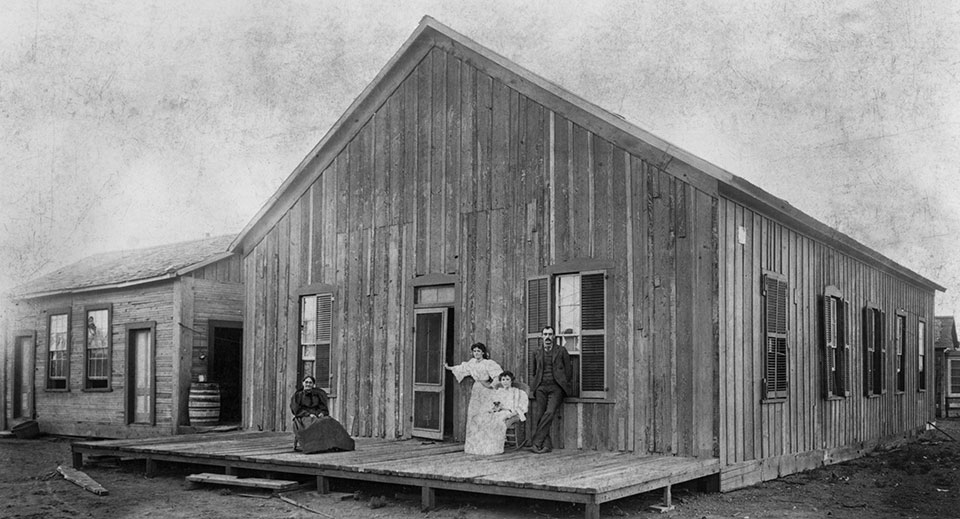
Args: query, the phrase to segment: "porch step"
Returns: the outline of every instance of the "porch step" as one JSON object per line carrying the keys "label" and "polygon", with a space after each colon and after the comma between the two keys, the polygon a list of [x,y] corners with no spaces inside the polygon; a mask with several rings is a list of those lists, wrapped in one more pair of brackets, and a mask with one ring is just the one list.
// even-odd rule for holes
{"label": "porch step", "polygon": [[239,478],[233,475],[229,475],[208,473],[201,473],[186,476],[187,481],[194,483],[203,483],[247,487],[268,489],[276,492],[295,489],[300,485],[297,481],[257,478]]}

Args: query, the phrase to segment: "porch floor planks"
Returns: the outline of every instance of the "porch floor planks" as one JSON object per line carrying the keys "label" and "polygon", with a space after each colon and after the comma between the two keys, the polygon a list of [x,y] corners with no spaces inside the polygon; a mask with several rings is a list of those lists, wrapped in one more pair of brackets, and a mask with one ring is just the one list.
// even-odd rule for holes
{"label": "porch floor planks", "polygon": [[230,466],[231,462],[246,466],[260,466],[281,474],[285,466],[295,472],[424,486],[450,487],[489,494],[525,495],[570,502],[603,502],[719,472],[719,461],[667,456],[643,456],[625,452],[558,450],[545,454],[535,454],[525,450],[508,450],[497,456],[478,456],[463,454],[463,444],[447,443],[424,443],[419,440],[400,440],[357,438],[355,451],[308,454],[293,452],[293,434],[288,432],[238,432],[129,440],[84,441],[73,444],[74,453],[146,458],[157,456],[167,460]]}

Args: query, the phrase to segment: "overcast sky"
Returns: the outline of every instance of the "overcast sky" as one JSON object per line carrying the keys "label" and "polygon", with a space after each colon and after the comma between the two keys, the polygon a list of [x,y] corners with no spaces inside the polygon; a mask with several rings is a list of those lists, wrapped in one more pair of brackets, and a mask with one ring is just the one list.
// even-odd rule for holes
{"label": "overcast sky", "polygon": [[66,2],[3,0],[0,33],[0,290],[96,252],[141,247],[240,231],[428,14],[506,57],[656,135],[762,187],[821,220],[949,289],[938,297],[938,313],[960,312],[960,4],[949,0],[916,2],[750,1],[705,2],[425,1],[163,1],[125,2],[94,0]]}

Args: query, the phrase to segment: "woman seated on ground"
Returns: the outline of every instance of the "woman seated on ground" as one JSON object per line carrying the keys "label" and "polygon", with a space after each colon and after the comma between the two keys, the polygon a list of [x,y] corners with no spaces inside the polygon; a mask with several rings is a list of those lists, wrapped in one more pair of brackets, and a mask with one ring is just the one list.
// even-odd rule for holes
{"label": "woman seated on ground", "polygon": [[476,435],[470,453],[485,455],[501,454],[504,450],[504,445],[507,429],[516,422],[525,422],[529,404],[527,392],[513,386],[514,376],[511,371],[504,371],[499,376],[498,383],[495,389],[489,391],[485,399],[485,407],[477,413],[475,426],[479,429],[480,433]]}
{"label": "woman seated on ground", "polygon": [[451,371],[459,383],[468,376],[474,380],[468,405],[466,430],[464,451],[469,454],[486,454],[477,450],[479,446],[483,441],[480,437],[484,432],[480,422],[481,414],[487,412],[490,401],[489,396],[493,393],[492,389],[502,371],[500,365],[491,359],[484,343],[477,342],[471,346],[472,358],[456,366],[445,365],[445,369]]}

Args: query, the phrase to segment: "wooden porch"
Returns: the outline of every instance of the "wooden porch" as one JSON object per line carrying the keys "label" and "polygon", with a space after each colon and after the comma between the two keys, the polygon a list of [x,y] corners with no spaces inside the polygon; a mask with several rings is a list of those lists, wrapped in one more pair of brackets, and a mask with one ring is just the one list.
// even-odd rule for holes
{"label": "wooden porch", "polygon": [[72,446],[74,468],[82,468],[83,455],[103,455],[145,460],[148,475],[153,474],[156,461],[222,466],[228,475],[238,469],[249,469],[282,474],[308,474],[316,477],[318,492],[326,492],[329,487],[328,478],[341,478],[421,487],[422,505],[427,510],[435,505],[435,489],[513,496],[584,504],[586,518],[598,518],[601,503],[662,488],[668,501],[670,486],[718,473],[720,469],[719,459],[699,459],[668,456],[637,456],[630,453],[560,450],[545,454],[535,454],[525,450],[509,450],[501,455],[485,457],[463,454],[462,444],[409,440],[356,439],[356,451],[318,454],[304,454],[292,451],[293,433],[263,432],[238,432],[141,439],[74,442]]}

